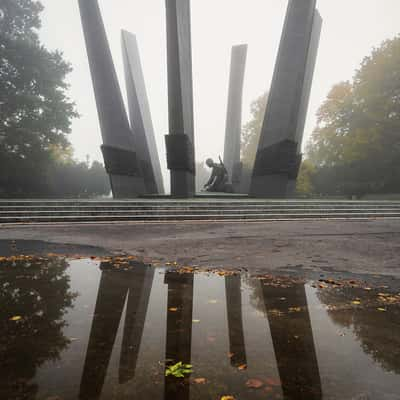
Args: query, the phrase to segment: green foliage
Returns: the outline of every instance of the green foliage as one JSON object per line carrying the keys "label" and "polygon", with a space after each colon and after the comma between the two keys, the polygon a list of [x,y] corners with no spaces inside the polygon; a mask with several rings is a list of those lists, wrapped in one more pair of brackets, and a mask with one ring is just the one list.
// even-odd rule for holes
{"label": "green foliage", "polygon": [[241,143],[241,157],[243,164],[244,168],[252,168],[254,163],[263,122],[267,103],[268,99],[268,93],[264,93],[251,104],[251,112],[252,118],[248,123],[244,125],[242,134]]}
{"label": "green foliage", "polygon": [[183,378],[186,376],[185,375],[193,373],[192,366],[193,365],[188,364],[184,364],[181,362],[179,362],[174,365],[167,367],[166,371],[165,372],[165,376],[173,376],[177,378]]}
{"label": "green foliage", "polygon": [[364,59],[352,82],[343,82],[334,86],[318,112],[318,124],[309,142],[307,152],[310,160],[316,168],[314,183],[316,190],[322,194],[340,194],[361,196],[367,193],[393,193],[400,192],[400,36],[386,41],[378,48],[373,50],[371,55]]}
{"label": "green foliage", "polygon": [[51,52],[44,48],[39,41],[37,31],[40,27],[40,13],[43,8],[40,2],[31,0],[1,0],[0,7],[3,16],[0,22],[0,169],[7,172],[1,176],[0,186],[1,192],[34,195],[46,192],[48,185],[48,175],[55,163],[70,159],[72,152],[67,136],[70,131],[72,119],[78,116],[74,105],[68,98],[66,93],[68,86],[65,80],[67,75],[71,70],[71,66],[63,60],[62,54],[58,51]]}
{"label": "green foliage", "polygon": [[304,160],[300,168],[299,174],[296,185],[296,192],[298,196],[304,197],[308,197],[314,194],[314,187],[313,180],[316,170],[313,164],[308,160]]}

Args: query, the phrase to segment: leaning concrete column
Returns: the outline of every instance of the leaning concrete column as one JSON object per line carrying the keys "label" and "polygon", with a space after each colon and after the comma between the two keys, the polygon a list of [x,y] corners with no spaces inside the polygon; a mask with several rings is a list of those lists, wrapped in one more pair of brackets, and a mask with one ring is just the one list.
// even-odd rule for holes
{"label": "leaning concrete column", "polygon": [[297,153],[298,145],[296,135],[307,72],[307,66],[311,36],[314,20],[316,0],[290,0],[287,13],[271,88],[254,168],[250,190],[250,195],[257,197],[286,197],[289,179],[296,178],[301,161],[301,157]]}
{"label": "leaning concrete column", "polygon": [[224,163],[232,182],[235,192],[238,191],[241,178],[242,166],[240,160],[240,146],[242,122],[242,107],[243,89],[247,52],[247,45],[240,45],[232,47],[231,64],[228,103],[225,138],[224,155]]}
{"label": "leaning concrete column", "polygon": [[167,49],[168,71],[168,93],[169,115],[169,133],[166,137],[167,158],[168,168],[171,172],[171,195],[178,197],[190,197],[194,195],[195,189],[194,129],[193,114],[193,93],[192,70],[191,37],[190,4],[190,0],[166,0],[167,20]]}
{"label": "leaning concrete column", "polygon": [[125,109],[105,30],[97,0],[79,0],[80,11],[94,89],[103,141],[102,150],[106,169],[109,175],[113,194],[115,198],[134,197],[145,192],[143,177],[137,157],[134,137],[130,128]]}
{"label": "leaning concrete column", "polygon": [[[315,13],[312,33],[308,56],[306,74],[303,90],[295,138],[295,142],[297,143],[297,151],[298,157],[301,157],[301,149],[303,138],[305,125],[309,103],[313,79],[315,68],[319,45],[323,20],[317,9]],[[296,187],[296,183],[297,173],[296,176],[289,177],[288,191],[288,195],[291,196],[294,194]]]}
{"label": "leaning concrete column", "polygon": [[147,193],[156,194],[164,194],[164,188],[163,181],[158,153],[154,135],[154,131],[150,111],[138,46],[136,36],[126,31],[122,31],[122,48],[125,71],[127,89],[127,93],[131,127],[135,135],[137,149],[141,163],[144,181],[146,187]]}

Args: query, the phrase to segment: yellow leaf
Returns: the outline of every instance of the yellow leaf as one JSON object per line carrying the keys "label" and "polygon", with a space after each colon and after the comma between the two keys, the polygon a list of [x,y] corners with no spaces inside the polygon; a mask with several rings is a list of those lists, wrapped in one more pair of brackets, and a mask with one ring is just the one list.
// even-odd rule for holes
{"label": "yellow leaf", "polygon": [[224,396],[222,396],[220,400],[235,400],[234,396],[226,395]]}
{"label": "yellow leaf", "polygon": [[377,310],[382,312],[386,312],[386,309],[384,308],[378,308]]}
{"label": "yellow leaf", "polygon": [[197,319],[193,319],[192,322],[194,323],[198,323],[201,321]]}
{"label": "yellow leaf", "polygon": [[356,305],[360,305],[362,303],[359,301],[353,301],[352,304]]}
{"label": "yellow leaf", "polygon": [[175,312],[179,309],[178,308],[172,307],[168,309],[170,312]]}
{"label": "yellow leaf", "polygon": [[243,364],[238,366],[238,370],[243,370],[247,369],[247,364]]}
{"label": "yellow leaf", "polygon": [[22,319],[22,317],[20,316],[13,316],[13,317],[9,319],[12,321],[18,321]]}

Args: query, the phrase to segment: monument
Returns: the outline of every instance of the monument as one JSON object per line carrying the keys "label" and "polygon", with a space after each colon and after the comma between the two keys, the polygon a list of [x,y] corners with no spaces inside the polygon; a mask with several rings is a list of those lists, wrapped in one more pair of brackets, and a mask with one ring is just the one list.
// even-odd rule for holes
{"label": "monument", "polygon": [[194,145],[193,98],[192,63],[191,40],[190,0],[166,0],[167,24],[167,49],[168,71],[168,96],[169,118],[169,133],[166,137],[167,160],[168,168],[171,172],[171,196],[176,197],[192,197],[195,193],[195,168]]}
{"label": "monument", "polygon": [[[289,0],[288,8],[271,88],[250,183],[247,175],[243,176],[240,158],[241,123],[243,87],[247,53],[247,45],[233,46],[232,51],[223,165],[232,181],[233,192],[247,192],[254,197],[286,197],[293,193],[302,158],[301,146],[322,24],[322,19],[315,7],[317,0]],[[79,0],[82,21],[103,141],[102,150],[106,169],[109,175],[114,198],[134,197],[151,194],[164,194],[163,181],[136,37],[131,33],[122,31],[122,47],[125,70],[130,124],[128,120],[97,0]],[[168,168],[171,178],[171,196],[179,198],[189,198],[195,196],[195,169],[191,25],[190,0],[166,0],[168,95],[169,133],[165,136]]]}
{"label": "monument", "polygon": [[136,36],[126,31],[122,31],[122,48],[125,71],[128,103],[131,126],[136,138],[137,150],[140,158],[144,181],[147,193],[154,194],[164,194],[164,187],[159,158],[155,140],[153,127],[142,68]]}
{"label": "monument", "polygon": [[243,90],[245,70],[247,54],[247,45],[232,46],[228,102],[226,126],[224,152],[224,164],[230,177],[235,192],[239,191],[242,170],[242,166],[240,160],[240,152],[242,121],[242,108]]}
{"label": "monument", "polygon": [[103,142],[102,149],[106,171],[109,175],[114,198],[126,198],[135,197],[145,193],[144,181],[137,151],[137,145],[129,124],[124,105],[105,30],[97,0],[79,0],[79,4],[88,57],[94,89]]}
{"label": "monument", "polygon": [[[250,195],[256,197],[265,197],[284,198],[288,196],[289,184],[297,179],[302,157],[299,153],[304,127],[304,123],[318,43],[321,21],[316,8],[316,0],[290,0],[289,3],[277,60],[265,116],[261,132],[250,189]],[[315,35],[313,39],[313,27]]]}

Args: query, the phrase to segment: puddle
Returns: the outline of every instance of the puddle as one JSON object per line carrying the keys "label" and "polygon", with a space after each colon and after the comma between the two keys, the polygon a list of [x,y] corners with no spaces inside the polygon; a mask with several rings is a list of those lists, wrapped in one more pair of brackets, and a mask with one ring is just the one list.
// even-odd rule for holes
{"label": "puddle", "polygon": [[[233,396],[235,400],[270,399],[324,399],[391,400],[400,399],[400,296],[385,287],[370,287],[354,282],[304,282],[290,278],[255,277],[248,274],[236,274],[198,272],[194,274],[188,269],[181,273],[161,267],[141,266],[130,259],[116,259],[114,264],[94,259],[69,260],[57,257],[22,257],[0,258],[0,399],[86,400],[99,399],[180,399],[219,400],[225,396]],[[166,369],[180,362],[191,365],[192,372],[181,378],[165,375]]]}

